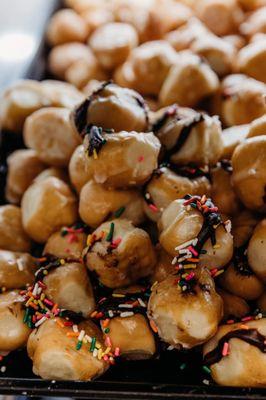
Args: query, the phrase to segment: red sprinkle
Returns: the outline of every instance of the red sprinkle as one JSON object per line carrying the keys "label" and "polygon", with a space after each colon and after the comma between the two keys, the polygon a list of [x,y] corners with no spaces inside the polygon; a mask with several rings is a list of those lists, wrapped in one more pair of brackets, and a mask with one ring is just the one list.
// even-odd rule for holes
{"label": "red sprinkle", "polygon": [[227,342],[225,342],[223,346],[222,354],[223,356],[227,356],[229,353],[229,343]]}
{"label": "red sprinkle", "polygon": [[158,210],[157,206],[156,206],[153,204],[149,204],[148,207],[154,212],[158,212]]}
{"label": "red sprinkle", "polygon": [[251,316],[249,316],[242,318],[241,321],[249,321],[255,319]]}
{"label": "red sprinkle", "polygon": [[188,249],[194,256],[198,256],[198,252],[191,246],[189,246]]}
{"label": "red sprinkle", "polygon": [[142,154],[138,159],[139,162],[142,162],[144,160],[144,156]]}

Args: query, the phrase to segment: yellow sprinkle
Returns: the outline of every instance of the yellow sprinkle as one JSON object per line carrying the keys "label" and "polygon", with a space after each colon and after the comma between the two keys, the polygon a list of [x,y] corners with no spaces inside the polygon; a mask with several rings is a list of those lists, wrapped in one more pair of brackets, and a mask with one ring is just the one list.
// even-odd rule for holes
{"label": "yellow sprinkle", "polygon": [[33,303],[37,305],[38,305],[38,300],[33,300]]}
{"label": "yellow sprinkle", "polygon": [[224,271],[224,269],[223,269],[221,270],[220,270],[216,273],[214,277],[216,278],[217,276],[221,275]]}
{"label": "yellow sprinkle", "polygon": [[112,297],[121,298],[126,296],[124,294],[114,293],[113,292]]}
{"label": "yellow sprinkle", "polygon": [[45,298],[45,294],[43,293],[42,293],[40,299],[42,302]]}
{"label": "yellow sprinkle", "polygon": [[60,259],[60,264],[63,265],[65,264],[65,260],[64,259]]}
{"label": "yellow sprinkle", "polygon": [[98,156],[96,150],[97,149],[93,149],[93,155],[94,159],[98,159]]}
{"label": "yellow sprinkle", "polygon": [[151,290],[153,290],[153,289],[158,283],[158,281],[155,281],[151,287]]}
{"label": "yellow sprinkle", "polygon": [[187,264],[182,267],[185,269],[193,269],[197,268],[197,265],[195,264]]}
{"label": "yellow sprinkle", "polygon": [[26,305],[27,308],[29,305],[34,299],[32,296],[27,302]]}
{"label": "yellow sprinkle", "polygon": [[102,349],[99,349],[98,352],[97,356],[100,361],[102,357]]}
{"label": "yellow sprinkle", "polygon": [[45,308],[45,307],[41,300],[38,300],[38,304],[39,304],[41,308]]}
{"label": "yellow sprinkle", "polygon": [[43,272],[44,275],[47,275],[48,273],[47,269],[46,271],[45,269]]}
{"label": "yellow sprinkle", "polygon": [[212,248],[217,249],[221,247],[219,244],[216,244],[212,246],[214,247]]}
{"label": "yellow sprinkle", "polygon": [[87,246],[89,246],[91,245],[92,238],[92,235],[90,235],[92,234],[88,235],[87,240],[87,244],[86,242]]}

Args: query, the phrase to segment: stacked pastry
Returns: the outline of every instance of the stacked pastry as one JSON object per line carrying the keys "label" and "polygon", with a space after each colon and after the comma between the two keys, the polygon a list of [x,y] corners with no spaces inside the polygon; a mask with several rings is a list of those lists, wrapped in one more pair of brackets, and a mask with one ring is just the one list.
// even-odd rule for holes
{"label": "stacked pastry", "polygon": [[7,204],[0,207],[0,356],[5,357],[12,351],[26,347],[33,364],[33,372],[45,379],[90,380],[102,374],[115,362],[152,358],[166,346],[176,354],[196,348],[202,352],[204,365],[218,384],[237,386],[266,386],[266,321],[266,249],[266,197],[265,12],[260,0],[203,0],[199,2],[164,0],[129,1],[125,0],[67,0],[68,8],[55,14],[48,27],[48,38],[53,48],[49,56],[50,71],[56,76],[67,81],[20,81],[8,89],[1,98],[0,121],[6,138],[12,142],[14,135],[21,135],[25,146],[7,156],[8,171],[5,190]]}

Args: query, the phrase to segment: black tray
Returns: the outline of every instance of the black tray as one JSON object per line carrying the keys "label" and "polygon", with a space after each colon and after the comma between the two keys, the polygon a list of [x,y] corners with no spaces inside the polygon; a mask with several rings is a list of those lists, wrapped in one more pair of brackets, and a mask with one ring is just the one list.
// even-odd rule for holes
{"label": "black tray", "polygon": [[[4,359],[3,365],[7,367],[5,372],[0,374],[0,394],[21,394],[31,396],[62,396],[91,399],[106,399],[110,400],[123,399],[154,399],[158,400],[173,399],[254,399],[266,399],[266,389],[248,389],[220,387],[212,383],[210,376],[202,370],[201,353],[196,351],[189,353],[178,353],[174,351],[162,351],[160,358],[144,361],[118,361],[116,365],[111,367],[104,376],[92,382],[58,382],[41,380],[34,376],[31,370],[31,363],[24,350],[13,353]],[[16,9],[16,15],[29,15],[25,20],[16,21],[16,28],[20,21],[22,29],[29,20],[32,6],[36,12],[34,18],[38,18],[36,4],[42,4],[42,27],[35,23],[37,37],[39,37],[40,44],[32,57],[23,68],[24,72],[23,76],[19,75],[19,69],[16,76],[12,75],[10,79],[25,77],[37,79],[47,77],[44,60],[47,52],[40,32],[44,32],[45,22],[53,10],[60,6],[60,1],[55,0],[0,0],[0,23],[1,21],[1,8],[4,3],[10,2],[10,12],[12,12],[12,3],[25,8],[20,11]],[[5,204],[4,189],[6,171],[6,156],[12,151],[23,146],[20,136],[2,132],[0,136],[0,204]]]}

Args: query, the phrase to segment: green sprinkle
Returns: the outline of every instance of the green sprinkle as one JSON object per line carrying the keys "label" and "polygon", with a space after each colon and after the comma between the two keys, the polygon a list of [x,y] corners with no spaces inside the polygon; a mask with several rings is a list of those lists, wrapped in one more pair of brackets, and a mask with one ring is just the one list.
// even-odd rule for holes
{"label": "green sprinkle", "polygon": [[115,211],[114,216],[117,218],[119,218],[123,213],[125,211],[125,207],[120,207],[119,209]]}
{"label": "green sprinkle", "polygon": [[111,242],[112,241],[114,232],[114,227],[115,225],[112,221],[110,225],[110,230],[106,238],[106,242],[107,241]]}
{"label": "green sprinkle", "polygon": [[180,365],[180,370],[184,370],[186,367],[186,363],[184,363]]}
{"label": "green sprinkle", "polygon": [[109,333],[110,332],[110,328],[106,328],[104,331],[104,333]]}
{"label": "green sprinkle", "polygon": [[82,341],[79,340],[76,346],[76,350],[80,350],[80,349],[82,346]]}
{"label": "green sprinkle", "polygon": [[205,372],[209,374],[211,373],[211,371],[207,366],[203,366],[202,368],[204,372]]}
{"label": "green sprinkle", "polygon": [[191,207],[196,209],[197,207],[198,206],[194,203],[190,203],[190,205]]}
{"label": "green sprinkle", "polygon": [[23,320],[24,323],[27,323],[29,315],[29,308],[26,308],[26,309]]}
{"label": "green sprinkle", "polygon": [[93,336],[90,348],[90,352],[93,352],[95,348],[96,340],[95,336],[94,338]]}
{"label": "green sprinkle", "polygon": [[63,237],[67,235],[68,233],[68,231],[64,228],[62,228],[61,233],[62,238]]}

